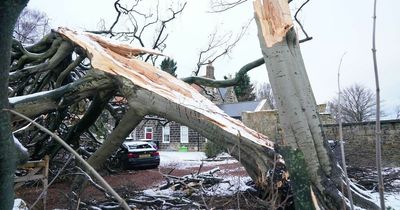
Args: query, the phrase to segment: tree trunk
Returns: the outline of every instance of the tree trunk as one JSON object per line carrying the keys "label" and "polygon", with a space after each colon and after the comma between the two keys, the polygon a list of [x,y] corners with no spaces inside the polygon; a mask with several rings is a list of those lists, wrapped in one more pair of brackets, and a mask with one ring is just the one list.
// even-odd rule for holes
{"label": "tree trunk", "polygon": [[0,136],[0,196],[1,200],[0,205],[0,209],[6,209],[4,210],[12,209],[14,198],[14,192],[13,188],[14,184],[14,175],[16,167],[16,148],[11,134],[10,121],[10,115],[2,109],[9,107],[8,96],[8,82],[9,72],[11,53],[12,35],[15,23],[20,13],[27,3],[27,0],[4,0],[0,2],[0,54],[1,52],[0,61]]}
{"label": "tree trunk", "polygon": [[[143,119],[145,113],[139,113],[136,109],[130,108],[125,114],[121,120],[121,121],[103,143],[101,147],[92,155],[90,157],[87,162],[96,170],[102,169],[106,161],[121,145],[129,135],[132,131]],[[84,177],[77,177],[74,181],[72,186],[72,190],[78,195],[82,193],[87,184],[87,182]]]}
{"label": "tree trunk", "polygon": [[[122,92],[126,97],[130,106],[155,115],[183,124],[195,130],[203,136],[212,141],[223,146],[231,151],[233,156],[240,161],[253,180],[257,181],[261,186],[265,180],[265,174],[271,166],[275,153],[273,147],[268,145],[274,145],[264,136],[246,127],[239,121],[231,118],[221,111],[214,105],[208,109],[200,110],[198,106],[192,101],[195,99],[186,99],[178,103],[163,97],[155,93],[142,88],[135,87],[131,81],[125,78],[121,78],[124,84]],[[240,150],[240,158],[239,155],[239,148]]]}
{"label": "tree trunk", "polygon": [[97,170],[101,168],[108,157],[110,157],[121,145],[137,125],[142,121],[145,114],[139,112],[134,108],[130,108],[125,114],[118,125],[107,138],[103,143],[101,147],[88,159],[88,163]]}
{"label": "tree trunk", "polygon": [[[317,111],[315,99],[308,78],[300,50],[296,33],[293,28],[290,12],[287,0],[264,0],[262,4],[260,0],[254,1],[255,17],[259,33],[259,39],[261,48],[265,61],[274,95],[277,101],[277,106],[281,125],[284,132],[284,138],[281,144],[291,147],[294,150],[299,149],[304,155],[305,160],[307,164],[307,171],[314,191],[320,206],[329,209],[341,209],[341,198],[339,189],[343,182],[342,177],[342,172],[333,158],[327,144],[323,139],[321,125]],[[368,200],[360,198],[358,204],[369,209],[375,209],[378,207]]]}
{"label": "tree trunk", "polygon": [[[104,38],[87,33],[80,33],[61,28],[57,31],[64,36],[87,50],[93,67],[98,70],[114,75],[120,87],[120,92],[127,98],[129,106],[139,113],[154,114],[186,125],[194,129],[204,136],[227,148],[240,148],[240,159],[238,149],[234,150],[233,155],[240,160],[252,178],[260,184],[265,184],[266,173],[276,153],[273,147],[273,142],[269,141],[267,137],[247,127],[241,122],[231,118],[210,101],[199,93],[189,85],[165,72],[158,70],[151,65],[130,56],[145,52],[149,52],[122,45],[118,46],[109,42]],[[87,37],[87,39],[82,39],[82,37]]]}

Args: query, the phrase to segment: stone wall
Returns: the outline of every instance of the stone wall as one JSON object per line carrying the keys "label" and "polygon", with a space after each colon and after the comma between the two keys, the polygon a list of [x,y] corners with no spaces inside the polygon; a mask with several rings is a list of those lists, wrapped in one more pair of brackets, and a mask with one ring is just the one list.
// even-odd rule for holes
{"label": "stone wall", "polygon": [[[351,166],[375,166],[375,122],[365,122],[363,123],[353,123],[343,124],[343,138],[345,142],[344,146],[345,150],[347,164]],[[385,121],[381,121],[382,158],[382,165],[385,167],[396,167],[400,166],[400,120],[389,120]],[[339,140],[338,126],[337,124],[327,124],[323,126],[326,139]]]}
{"label": "stone wall", "polygon": [[278,114],[276,111],[272,110],[260,110],[262,111],[252,112],[243,112],[241,116],[242,118],[242,122],[247,126],[251,128],[260,133],[267,135],[271,141],[278,142],[281,138],[281,130],[278,124]]}
{"label": "stone wall", "polygon": [[[375,166],[375,122],[366,122],[364,123],[359,123],[343,124],[343,133],[345,144],[346,161],[349,166]],[[400,166],[400,120],[381,121],[382,139],[382,165],[385,167]],[[278,142],[282,137],[282,132],[278,124],[278,114],[274,111],[260,111],[258,112],[248,112],[242,113],[242,120],[244,124],[268,136],[273,141]],[[336,124],[331,124],[332,120],[324,114],[320,116],[322,122],[328,124],[323,124],[323,128],[326,140],[339,140],[338,125]]]}

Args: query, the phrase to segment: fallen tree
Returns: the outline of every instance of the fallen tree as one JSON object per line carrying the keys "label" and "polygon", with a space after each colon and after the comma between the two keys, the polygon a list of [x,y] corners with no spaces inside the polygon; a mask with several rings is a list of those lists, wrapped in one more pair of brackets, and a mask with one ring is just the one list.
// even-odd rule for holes
{"label": "fallen tree", "polygon": [[[62,28],[57,31],[57,40],[63,38],[63,42],[70,41],[86,51],[91,63],[92,68],[85,76],[70,84],[39,94],[33,94],[21,97],[10,97],[11,106],[20,113],[33,117],[53,111],[65,108],[84,98],[97,95],[98,91],[118,89],[118,93],[125,97],[128,101],[129,109],[121,121],[99,149],[89,158],[89,163],[98,169],[103,165],[105,161],[120,145],[128,135],[142,119],[144,115],[152,114],[167,118],[194,128],[207,138],[214,139],[220,144],[230,148],[240,144],[242,149],[241,154],[243,165],[247,168],[250,175],[253,179],[261,181],[273,160],[275,154],[272,142],[267,137],[248,128],[239,121],[231,118],[211,102],[186,83],[158,69],[151,65],[133,57],[143,53],[158,53],[138,48],[133,48],[127,45],[117,45],[112,43],[100,36],[88,33],[81,33]],[[232,153],[238,158],[238,149]],[[23,68],[21,72],[28,72]],[[39,72],[43,70],[38,68]],[[10,74],[19,74],[15,72]]]}
{"label": "fallen tree", "polygon": [[[240,161],[253,180],[261,187],[267,185],[268,171],[281,152],[285,159],[294,184],[294,194],[298,197],[296,205],[301,209],[302,203],[308,203],[312,208],[341,209],[342,198],[339,188],[344,183],[341,171],[323,139],[313,94],[305,70],[296,35],[291,22],[287,2],[283,0],[256,2],[255,8],[260,34],[260,43],[272,87],[277,99],[277,105],[284,130],[284,140],[278,147],[265,136],[246,127],[239,121],[231,118],[186,83],[139,59],[144,54],[160,54],[155,51],[132,47],[128,45],[117,43],[94,34],[74,31],[64,28],[54,31],[32,46],[23,46],[18,41],[14,41],[11,55],[10,80],[8,92],[11,108],[25,115],[35,118],[52,131],[62,135],[67,143],[79,148],[79,136],[95,122],[106,107],[107,102],[116,97],[122,97],[126,99],[128,109],[99,149],[87,161],[96,169],[100,169],[108,158],[119,146],[145,115],[152,114],[187,125],[206,137],[227,148],[235,148],[231,154]],[[47,153],[56,154],[59,149],[50,136],[27,126],[27,122],[13,118],[13,129],[26,128],[26,143],[31,146],[32,156],[39,158]],[[360,206],[372,209],[377,208],[375,204],[365,198],[357,188],[352,186],[356,196],[354,201]],[[82,113],[76,112],[73,107],[82,102],[89,108]],[[205,81],[213,86],[227,83]],[[201,79],[187,79],[201,84]],[[262,61],[258,60],[253,66],[260,65]]]}

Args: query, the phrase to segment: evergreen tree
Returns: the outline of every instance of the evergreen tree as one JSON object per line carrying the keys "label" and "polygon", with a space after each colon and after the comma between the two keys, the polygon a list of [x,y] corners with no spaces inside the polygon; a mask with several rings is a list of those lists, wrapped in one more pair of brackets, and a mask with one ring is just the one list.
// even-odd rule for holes
{"label": "evergreen tree", "polygon": [[242,80],[241,79],[235,87],[234,86],[235,93],[239,102],[242,101],[252,101],[256,98],[254,92],[254,88],[253,84],[251,84],[248,74],[245,74]]}
{"label": "evergreen tree", "polygon": [[161,62],[160,66],[161,70],[165,71],[172,75],[172,76],[177,77],[176,73],[175,72],[177,69],[177,61],[176,63],[173,59],[167,58],[166,58]]}

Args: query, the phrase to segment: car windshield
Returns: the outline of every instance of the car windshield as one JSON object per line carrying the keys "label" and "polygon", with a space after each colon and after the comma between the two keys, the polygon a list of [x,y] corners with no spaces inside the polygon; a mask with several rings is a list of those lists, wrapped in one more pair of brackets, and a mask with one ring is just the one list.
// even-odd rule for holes
{"label": "car windshield", "polygon": [[140,149],[153,148],[148,144],[141,144],[139,145],[131,145],[130,144],[129,149]]}

